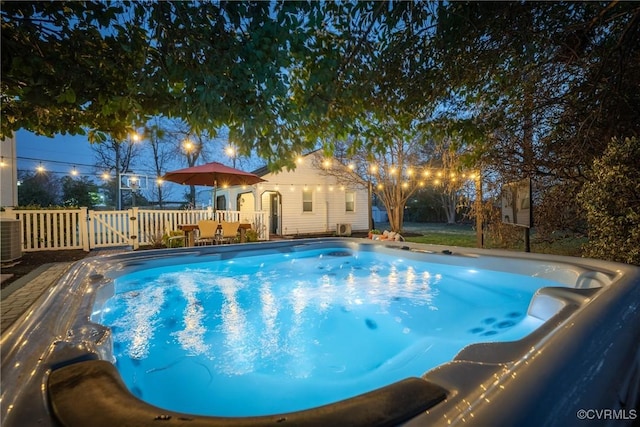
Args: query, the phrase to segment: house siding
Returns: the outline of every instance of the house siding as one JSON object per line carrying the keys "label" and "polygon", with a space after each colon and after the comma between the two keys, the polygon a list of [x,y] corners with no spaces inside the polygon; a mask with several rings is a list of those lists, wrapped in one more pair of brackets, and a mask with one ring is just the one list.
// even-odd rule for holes
{"label": "house siding", "polygon": [[[281,203],[278,208],[279,226],[278,233],[284,235],[309,234],[335,232],[338,224],[351,224],[352,231],[363,231],[368,229],[368,190],[363,186],[351,187],[340,185],[334,177],[322,174],[313,164],[314,152],[303,158],[294,171],[283,171],[279,173],[267,173],[261,176],[267,181],[255,186],[257,210],[271,212],[271,195],[275,192],[279,194]],[[303,194],[306,185],[306,190],[312,193],[313,208],[312,212],[303,212]],[[347,212],[345,194],[348,190],[355,193],[354,212]],[[235,200],[235,194],[242,190],[227,189],[231,194],[228,200]]]}

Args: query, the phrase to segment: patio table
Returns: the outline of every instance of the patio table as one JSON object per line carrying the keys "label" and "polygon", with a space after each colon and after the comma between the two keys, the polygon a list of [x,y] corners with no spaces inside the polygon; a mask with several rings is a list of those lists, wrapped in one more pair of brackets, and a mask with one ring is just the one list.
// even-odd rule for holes
{"label": "patio table", "polygon": [[[198,230],[198,224],[179,224],[178,227],[181,230],[185,232],[185,245],[188,247],[194,246],[195,241],[194,236],[195,230]],[[246,243],[246,230],[253,228],[250,223],[240,223],[239,227],[240,237],[240,243]],[[218,230],[221,230],[221,226],[218,224]]]}

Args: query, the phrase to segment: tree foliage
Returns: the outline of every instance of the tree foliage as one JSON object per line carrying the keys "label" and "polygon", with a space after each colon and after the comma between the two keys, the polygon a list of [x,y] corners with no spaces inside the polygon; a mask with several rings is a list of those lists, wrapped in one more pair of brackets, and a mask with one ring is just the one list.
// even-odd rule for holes
{"label": "tree foliage", "polygon": [[636,138],[627,138],[622,141],[614,138],[601,158],[595,160],[589,174],[591,178],[584,186],[579,199],[585,211],[589,225],[589,243],[584,250],[587,256],[640,265],[640,170],[637,163],[640,158],[640,141]]}
{"label": "tree foliage", "polygon": [[18,205],[23,206],[35,205],[43,207],[52,206],[59,204],[60,190],[60,183],[52,174],[45,172],[34,172],[32,173],[24,173],[19,176],[20,184],[18,188]]}
{"label": "tree foliage", "polygon": [[61,179],[62,195],[61,194],[62,205],[70,207],[83,207],[92,208],[100,202],[97,185],[87,177],[74,178],[67,176]]}

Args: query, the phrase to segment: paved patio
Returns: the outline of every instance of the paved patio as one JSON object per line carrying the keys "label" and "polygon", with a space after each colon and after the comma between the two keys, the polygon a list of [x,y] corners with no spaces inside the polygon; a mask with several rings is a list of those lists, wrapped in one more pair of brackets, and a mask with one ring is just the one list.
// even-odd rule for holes
{"label": "paved patio", "polygon": [[[72,266],[74,262],[61,262],[42,265],[27,275],[18,279],[2,291],[2,299],[0,302],[0,333],[4,333],[5,330],[19,318],[27,313],[31,307],[47,289],[65,274]],[[126,252],[132,250],[130,247],[118,247],[120,248],[97,249],[91,251],[87,257]]]}

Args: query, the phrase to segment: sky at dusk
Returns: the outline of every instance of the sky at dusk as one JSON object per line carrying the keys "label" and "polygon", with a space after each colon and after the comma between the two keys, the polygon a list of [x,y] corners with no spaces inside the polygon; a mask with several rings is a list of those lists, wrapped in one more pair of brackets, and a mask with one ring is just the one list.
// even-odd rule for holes
{"label": "sky at dusk", "polygon": [[80,173],[93,173],[94,155],[86,136],[59,135],[54,138],[39,136],[25,130],[21,130],[16,133],[16,149],[19,171],[28,170],[34,170],[41,163],[47,170],[62,173],[69,172],[75,165]]}

